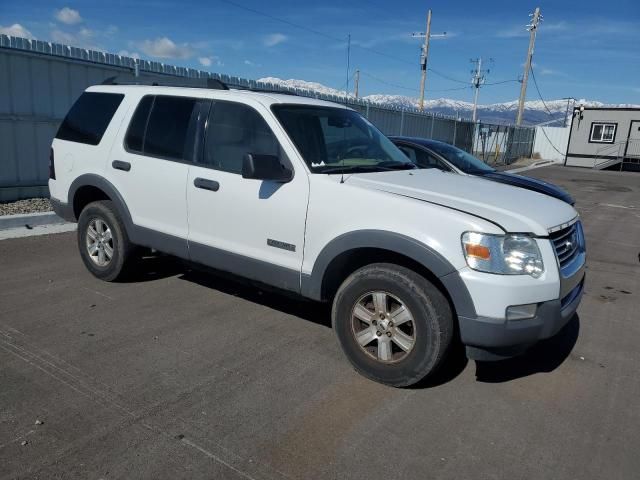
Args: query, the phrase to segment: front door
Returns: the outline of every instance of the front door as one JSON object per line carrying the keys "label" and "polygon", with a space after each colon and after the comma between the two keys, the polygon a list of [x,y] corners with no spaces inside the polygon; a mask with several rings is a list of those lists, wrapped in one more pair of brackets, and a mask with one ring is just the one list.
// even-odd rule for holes
{"label": "front door", "polygon": [[625,157],[630,158],[636,161],[640,159],[640,120],[635,120],[631,122],[629,136],[626,147]]}
{"label": "front door", "polygon": [[289,290],[299,291],[304,242],[305,223],[309,191],[307,172],[298,168],[290,182],[284,183],[243,178],[241,174],[243,157],[247,153],[278,156],[283,163],[289,163],[288,156],[295,154],[288,145],[289,155],[283,146],[288,143],[282,131],[275,133],[269,126],[262,115],[272,115],[258,103],[253,107],[239,103],[224,101],[214,101],[208,119],[204,150],[198,164],[191,166],[187,183],[187,196],[189,228],[189,249],[191,260]]}

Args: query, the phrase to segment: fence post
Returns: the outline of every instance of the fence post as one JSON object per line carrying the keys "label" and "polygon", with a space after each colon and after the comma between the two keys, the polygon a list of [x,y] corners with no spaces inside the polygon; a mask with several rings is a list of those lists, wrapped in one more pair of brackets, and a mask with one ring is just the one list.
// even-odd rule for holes
{"label": "fence post", "polygon": [[453,141],[453,145],[456,146],[456,142],[457,126],[457,120],[454,119],[454,124]]}
{"label": "fence post", "polygon": [[432,113],[431,115],[431,123],[430,134],[429,138],[432,139],[433,139],[434,124],[435,120],[435,117]]}
{"label": "fence post", "polygon": [[365,116],[368,120],[369,116],[369,103],[367,103],[366,106],[366,112]]}
{"label": "fence post", "polygon": [[403,108],[401,111],[400,128],[400,134],[401,136],[403,135],[404,121],[405,111]]}

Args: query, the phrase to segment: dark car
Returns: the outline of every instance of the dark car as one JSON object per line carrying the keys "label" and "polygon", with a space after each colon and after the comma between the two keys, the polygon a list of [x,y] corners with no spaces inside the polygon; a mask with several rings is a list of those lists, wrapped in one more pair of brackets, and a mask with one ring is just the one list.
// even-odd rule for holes
{"label": "dark car", "polygon": [[574,206],[575,200],[566,191],[550,183],[524,176],[498,171],[467,152],[444,142],[428,139],[392,136],[391,141],[402,150],[408,158],[420,168],[435,168],[460,174],[480,176],[486,179],[523,188],[545,194],[559,199]]}

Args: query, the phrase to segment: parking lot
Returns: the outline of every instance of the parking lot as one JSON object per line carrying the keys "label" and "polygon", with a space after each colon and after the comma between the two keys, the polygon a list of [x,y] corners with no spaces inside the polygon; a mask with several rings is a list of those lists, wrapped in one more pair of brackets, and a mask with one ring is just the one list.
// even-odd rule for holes
{"label": "parking lot", "polygon": [[457,351],[439,376],[413,389],[395,389],[376,384],[356,374],[342,355],[329,324],[329,307],[194,269],[168,257],[146,259],[130,283],[104,283],[92,277],[80,261],[73,232],[0,241],[0,478],[101,478],[360,479],[518,478],[527,479],[638,479],[640,459],[640,174],[544,167],[525,174],[560,184],[574,195],[585,226],[589,256],[586,293],[577,315],[558,336],[541,344],[522,357],[495,363],[476,364]]}

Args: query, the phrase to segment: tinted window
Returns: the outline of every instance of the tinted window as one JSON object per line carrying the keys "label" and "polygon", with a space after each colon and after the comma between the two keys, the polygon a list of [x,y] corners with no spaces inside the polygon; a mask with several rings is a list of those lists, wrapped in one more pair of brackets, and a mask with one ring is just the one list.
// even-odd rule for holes
{"label": "tinted window", "polygon": [[156,96],[152,106],[144,137],[143,154],[181,160],[184,159],[185,147],[189,126],[196,100],[191,98],[160,96]]}
{"label": "tinted window", "polygon": [[204,160],[205,164],[219,170],[235,173],[241,173],[244,154],[248,153],[255,154],[280,156],[279,143],[267,124],[259,113],[246,105],[228,102],[215,102],[211,112],[208,124]]}
{"label": "tinted window", "polygon": [[439,159],[430,153],[421,149],[403,145],[398,147],[408,156],[411,161],[421,168],[436,168],[444,170],[449,170]]}
{"label": "tinted window", "polygon": [[56,135],[58,139],[93,145],[98,145],[115,112],[125,96],[121,94],[90,92],[85,92],[78,99],[67,114]]}
{"label": "tinted window", "polygon": [[435,142],[428,147],[442,156],[456,167],[466,173],[474,174],[478,173],[495,171],[494,169],[470,154],[454,146],[440,142]]}
{"label": "tinted window", "polygon": [[125,140],[127,148],[134,151],[142,152],[143,150],[144,135],[150,110],[153,103],[154,96],[146,96],[140,102],[132,118]]}

